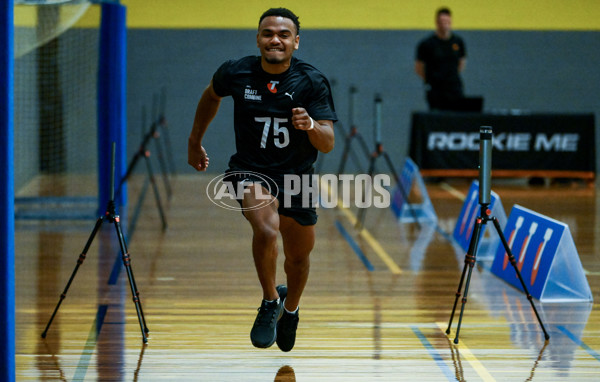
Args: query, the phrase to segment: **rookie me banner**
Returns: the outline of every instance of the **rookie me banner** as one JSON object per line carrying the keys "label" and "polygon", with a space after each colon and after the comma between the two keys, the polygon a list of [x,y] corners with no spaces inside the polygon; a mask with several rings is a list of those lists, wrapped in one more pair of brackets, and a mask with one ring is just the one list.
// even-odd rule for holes
{"label": "rookie me banner", "polygon": [[[504,235],[515,258],[516,264],[531,295],[543,302],[588,301],[593,300],[590,288],[583,269],[571,234],[568,225],[545,216],[518,205],[514,205],[510,214],[504,231]],[[522,291],[521,284],[503,246],[499,244],[491,269],[491,272]]]}
{"label": "rookie me banner", "polygon": [[[455,169],[466,170],[476,169],[478,164],[479,134],[478,130],[481,125],[492,126],[494,130],[493,145],[493,170],[535,170],[574,171],[594,174],[596,161],[595,124],[594,114],[550,114],[530,113],[519,115],[485,114],[472,113],[413,113],[411,134],[410,155],[422,170],[434,169],[447,170]],[[514,160],[517,153],[520,160]]]}

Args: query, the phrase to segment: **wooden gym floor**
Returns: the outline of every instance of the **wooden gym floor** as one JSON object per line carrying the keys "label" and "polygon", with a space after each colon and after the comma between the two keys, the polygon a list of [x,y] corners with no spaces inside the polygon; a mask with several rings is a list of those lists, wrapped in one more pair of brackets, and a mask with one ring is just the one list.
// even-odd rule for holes
{"label": "wooden gym floor", "polygon": [[[600,223],[600,202],[595,189],[579,184],[532,187],[520,182],[494,182],[493,189],[499,194],[507,213],[515,203],[568,224],[594,296],[594,303],[543,304],[533,300],[551,337],[547,344],[525,296],[489,272],[490,264],[480,260],[473,273],[458,345],[445,333],[463,265],[464,254],[455,250],[449,239],[470,183],[469,179],[426,184],[439,219],[437,225],[398,224],[389,209],[369,209],[366,214],[365,229],[360,235],[354,228],[355,210],[321,209],[309,282],[301,303],[301,317],[295,349],[285,354],[275,346],[265,350],[252,348],[249,335],[261,295],[250,252],[251,229],[240,213],[219,208],[206,199],[205,190],[211,175],[180,175],[172,182],[173,196],[164,206],[169,228],[163,232],[151,190],[147,191],[139,215],[134,210],[144,181],[134,180],[130,185],[130,211],[120,211],[123,229],[130,229],[127,244],[149,331],[148,344],[144,346],[127,276],[121,261],[114,224],[105,222],[77,273],[45,340],[40,337],[74,268],[96,220],[16,221],[16,340],[16,374],[19,381],[437,381],[600,381]],[[278,280],[285,282],[281,254]]]}

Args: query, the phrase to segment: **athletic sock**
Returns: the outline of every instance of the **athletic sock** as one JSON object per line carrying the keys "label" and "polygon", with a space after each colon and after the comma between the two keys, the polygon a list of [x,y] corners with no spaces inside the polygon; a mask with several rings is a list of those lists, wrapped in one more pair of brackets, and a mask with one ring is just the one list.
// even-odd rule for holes
{"label": "athletic sock", "polygon": [[290,311],[285,308],[285,304],[284,306],[284,309],[287,313],[292,314],[297,314],[297,313],[299,309],[299,305],[294,311]]}

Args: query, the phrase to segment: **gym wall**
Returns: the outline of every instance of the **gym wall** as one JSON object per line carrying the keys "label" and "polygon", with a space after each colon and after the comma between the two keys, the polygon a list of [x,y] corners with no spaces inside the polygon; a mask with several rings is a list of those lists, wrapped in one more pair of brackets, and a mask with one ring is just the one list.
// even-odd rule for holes
{"label": "gym wall", "polygon": [[[468,60],[463,77],[466,94],[485,96],[485,109],[489,111],[516,109],[534,112],[595,112],[597,122],[600,116],[600,104],[596,95],[600,77],[600,18],[600,2],[596,0],[538,1],[400,1],[282,1],[274,2],[232,0],[224,3],[202,0],[155,1],[123,0],[128,9],[128,149],[132,155],[140,141],[142,106],[150,113],[153,96],[164,86],[167,92],[166,116],[170,124],[178,171],[193,172],[186,164],[187,139],[198,99],[216,69],[224,60],[258,53],[256,46],[256,30],[260,13],[272,6],[287,6],[301,17],[301,41],[297,57],[312,63],[324,72],[334,84],[334,97],[340,122],[348,127],[348,89],[354,85],[358,90],[355,121],[368,142],[372,141],[375,93],[383,96],[382,120],[384,147],[399,164],[408,152],[411,111],[426,110],[422,82],[413,72],[416,43],[434,30],[434,10],[443,5],[452,8],[454,31],[466,40]],[[225,99],[217,116],[206,135],[204,142],[211,159],[211,172],[219,173],[225,170],[229,156],[233,153],[232,101]],[[323,171],[336,171],[343,145],[342,136],[338,134],[336,149],[323,157]]]}

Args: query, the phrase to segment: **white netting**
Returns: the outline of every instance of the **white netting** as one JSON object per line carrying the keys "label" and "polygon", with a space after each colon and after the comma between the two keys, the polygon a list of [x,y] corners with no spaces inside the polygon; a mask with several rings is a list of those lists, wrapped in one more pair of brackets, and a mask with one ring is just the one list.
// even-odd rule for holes
{"label": "white netting", "polygon": [[46,1],[16,0],[15,5],[15,43],[14,82],[15,116],[14,126],[15,142],[15,190],[18,196],[74,196],[96,194],[97,174],[97,107],[96,103],[99,41],[99,19],[85,22],[85,27],[78,26],[77,21],[91,8],[88,1]]}
{"label": "white netting", "polygon": [[[58,36],[74,25],[88,9],[90,5],[89,1],[77,0],[15,0],[15,59],[42,45]],[[57,17],[50,19],[43,17],[38,17],[39,5],[48,6],[52,6],[59,11]]]}

